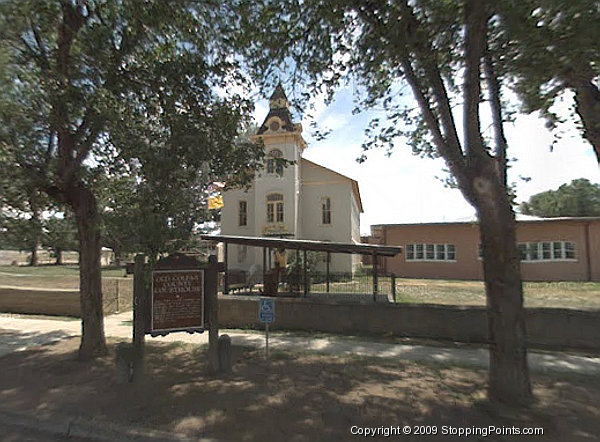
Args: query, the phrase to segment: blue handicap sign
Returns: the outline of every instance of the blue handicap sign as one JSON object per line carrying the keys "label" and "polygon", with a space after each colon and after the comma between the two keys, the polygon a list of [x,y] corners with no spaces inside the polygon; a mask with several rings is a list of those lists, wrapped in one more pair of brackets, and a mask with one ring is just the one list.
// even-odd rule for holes
{"label": "blue handicap sign", "polygon": [[260,298],[259,303],[259,319],[261,323],[273,323],[275,319],[275,300],[271,298]]}

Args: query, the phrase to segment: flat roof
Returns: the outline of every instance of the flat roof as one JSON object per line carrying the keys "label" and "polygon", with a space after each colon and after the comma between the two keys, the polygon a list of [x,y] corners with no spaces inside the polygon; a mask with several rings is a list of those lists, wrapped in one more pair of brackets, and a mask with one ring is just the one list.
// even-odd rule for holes
{"label": "flat roof", "polygon": [[[537,223],[560,222],[589,222],[600,221],[600,217],[556,217],[552,218],[516,219],[517,224],[526,223],[526,224]],[[478,220],[474,219],[473,220],[455,221],[424,222],[422,223],[401,223],[379,224],[374,224],[370,227],[384,227],[407,226],[431,226],[454,225],[469,225],[478,224]]]}
{"label": "flat roof", "polygon": [[276,248],[282,247],[286,249],[321,251],[335,253],[363,254],[367,255],[376,254],[382,256],[395,256],[401,253],[403,248],[399,246],[387,246],[368,244],[344,243],[312,240],[292,239],[265,237],[237,236],[232,235],[199,235],[203,240],[207,240],[232,244],[248,245],[252,246]]}

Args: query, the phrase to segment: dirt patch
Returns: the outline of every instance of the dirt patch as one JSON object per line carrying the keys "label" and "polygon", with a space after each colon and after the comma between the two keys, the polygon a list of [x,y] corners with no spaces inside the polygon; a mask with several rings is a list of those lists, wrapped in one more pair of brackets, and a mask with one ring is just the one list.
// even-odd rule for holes
{"label": "dirt patch", "polygon": [[[38,347],[0,357],[0,401],[3,409],[29,412],[46,416],[85,417],[128,425],[136,425],[187,434],[192,437],[212,437],[222,440],[345,440],[351,438],[351,427],[380,427],[418,425],[464,427],[543,427],[545,435],[534,440],[590,440],[600,433],[600,382],[597,378],[537,376],[533,381],[539,401],[533,409],[523,412],[506,412],[490,406],[484,401],[486,373],[482,370],[386,360],[276,352],[270,364],[266,363],[261,352],[246,348],[236,348],[234,372],[228,376],[212,377],[205,374],[205,347],[186,344],[150,345],[147,352],[148,378],[139,385],[117,385],[115,381],[113,344],[109,356],[88,364],[75,361],[78,339],[68,339],[54,345]],[[405,440],[423,440],[423,436],[399,437]],[[485,440],[512,440],[507,436],[494,437]]]}

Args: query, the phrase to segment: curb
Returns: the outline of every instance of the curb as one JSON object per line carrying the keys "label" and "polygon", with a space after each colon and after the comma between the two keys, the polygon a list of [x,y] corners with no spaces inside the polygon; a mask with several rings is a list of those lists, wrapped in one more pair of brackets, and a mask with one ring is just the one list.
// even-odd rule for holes
{"label": "curb", "polygon": [[189,441],[210,442],[218,442],[215,438],[192,438],[182,434],[140,427],[126,426],[96,419],[89,419],[81,417],[71,418],[65,416],[55,415],[33,416],[27,413],[0,410],[0,423],[44,432],[64,437],[80,437],[100,441],[172,441],[185,442]]}

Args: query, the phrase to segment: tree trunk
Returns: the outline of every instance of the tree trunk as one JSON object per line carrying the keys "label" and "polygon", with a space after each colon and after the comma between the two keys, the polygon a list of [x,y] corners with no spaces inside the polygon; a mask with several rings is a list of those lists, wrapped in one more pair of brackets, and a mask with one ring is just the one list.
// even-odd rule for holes
{"label": "tree trunk", "polygon": [[55,265],[62,265],[63,263],[63,254],[62,249],[57,249],[55,250],[56,258]]}
{"label": "tree trunk", "polygon": [[515,405],[529,405],[533,400],[527,361],[527,344],[519,252],[516,243],[516,225],[515,216],[508,198],[502,186],[494,185],[488,181],[475,186],[481,241],[483,249],[483,263],[487,302],[490,345],[489,352],[489,387],[488,396],[491,401]]}
{"label": "tree trunk", "polygon": [[29,265],[32,266],[37,266],[39,262],[38,254],[37,252],[38,246],[37,242],[31,249],[31,255],[29,261]]}
{"label": "tree trunk", "polygon": [[101,278],[101,265],[100,261],[101,249],[99,222],[96,201],[91,191],[81,183],[67,193],[77,221],[79,240],[80,292],[80,302],[82,318],[82,337],[79,350],[79,360],[88,360],[97,356],[105,355],[107,351],[104,332]]}
{"label": "tree trunk", "polygon": [[112,248],[114,255],[114,261],[115,265],[119,267],[121,266],[122,258],[122,252],[120,247],[114,247]]}
{"label": "tree trunk", "polygon": [[591,80],[589,81],[579,82],[575,88],[575,94],[576,110],[581,119],[583,127],[583,137],[587,139],[594,149],[598,161],[600,164],[600,92]]}

